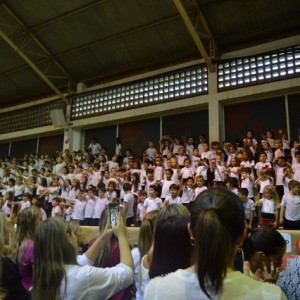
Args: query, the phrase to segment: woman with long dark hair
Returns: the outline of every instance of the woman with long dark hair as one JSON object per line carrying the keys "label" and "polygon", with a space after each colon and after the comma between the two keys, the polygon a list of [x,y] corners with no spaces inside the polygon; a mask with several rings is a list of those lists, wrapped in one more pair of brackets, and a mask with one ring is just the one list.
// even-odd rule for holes
{"label": "woman with long dark hair", "polygon": [[158,277],[150,281],[146,288],[144,300],[169,299],[175,300],[184,299],[194,300],[206,299],[285,299],[285,296],[277,286],[264,283],[255,280],[237,271],[233,271],[233,258],[244,237],[245,219],[243,206],[238,196],[228,190],[219,188],[213,188],[204,191],[198,195],[191,208],[191,217],[189,228],[191,238],[191,242],[194,246],[192,261],[192,266],[183,270],[182,268],[164,277]]}

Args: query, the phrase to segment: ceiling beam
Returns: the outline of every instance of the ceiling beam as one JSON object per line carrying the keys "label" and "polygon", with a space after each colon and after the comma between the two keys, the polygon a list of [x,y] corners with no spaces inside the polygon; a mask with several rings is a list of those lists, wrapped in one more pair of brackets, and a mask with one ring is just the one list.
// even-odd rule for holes
{"label": "ceiling beam", "polygon": [[[36,37],[26,25],[8,8],[5,4],[2,3],[0,4],[5,13],[11,17],[17,24],[30,38],[40,49],[42,51],[41,56],[45,56],[50,59],[53,63],[58,69],[62,75],[66,77],[66,78],[69,82],[71,84],[75,83],[72,77],[71,76],[64,68],[55,58],[48,50]],[[23,50],[24,54],[27,51]]]}
{"label": "ceiling beam", "polygon": [[205,48],[203,44],[188,15],[180,0],[173,0],[173,1],[187,28],[195,44],[206,64],[208,68],[211,72],[215,72],[215,67],[212,62],[210,57]]}
{"label": "ceiling beam", "polygon": [[217,57],[220,55],[220,51],[217,44],[215,39],[209,26],[207,22],[197,1],[198,0],[191,0],[197,12],[197,17],[198,19],[201,24],[202,28],[207,36],[208,36],[211,42],[212,51],[214,52],[213,55],[214,55],[213,58]]}
{"label": "ceiling beam", "polygon": [[65,103],[67,106],[69,103],[69,101],[57,87],[47,78],[44,74],[35,64],[16,44],[1,30],[0,31],[0,37],[2,37],[5,42],[17,53],[38,75]]}

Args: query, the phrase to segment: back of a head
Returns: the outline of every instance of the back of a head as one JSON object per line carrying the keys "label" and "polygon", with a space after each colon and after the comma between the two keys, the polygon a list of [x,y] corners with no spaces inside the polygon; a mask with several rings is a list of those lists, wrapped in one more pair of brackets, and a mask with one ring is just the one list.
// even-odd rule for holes
{"label": "back of a head", "polygon": [[174,205],[169,205],[160,210],[158,215],[157,218],[157,222],[161,220],[167,219],[169,217],[178,215],[182,215],[188,217],[190,216],[190,213],[188,209],[184,205],[180,204],[172,204]]}
{"label": "back of a head", "polygon": [[191,260],[192,246],[190,242],[190,236],[188,230],[189,217],[181,214],[170,216],[157,222],[155,227],[154,242],[153,252],[149,272],[149,277],[152,278],[170,273],[180,269],[185,269],[191,265]]}
{"label": "back of a head", "polygon": [[261,227],[254,230],[248,230],[248,234],[244,241],[243,248],[245,257],[245,261],[246,260],[250,261],[255,254],[260,251],[264,253],[264,255],[268,256],[275,255],[281,252],[286,246],[286,241],[278,231],[274,227],[264,226],[266,227]]}
{"label": "back of a head", "polygon": [[245,224],[245,218],[243,205],[240,199],[237,195],[226,189],[218,188],[212,188],[206,190],[197,196],[191,207],[191,229],[195,242],[195,246],[193,254],[193,261],[201,289],[209,296],[206,286],[207,280],[211,282],[211,287],[210,293],[220,293],[223,281],[226,275],[228,267],[232,267],[233,257],[238,242],[242,240]]}
{"label": "back of a head", "polygon": [[36,228],[40,222],[41,218],[41,211],[36,207],[30,207],[28,208],[24,208],[26,209],[20,211],[17,218],[17,227],[15,237],[10,250],[9,255],[10,259],[15,262],[17,262],[18,256],[19,251],[23,249],[24,243],[28,240],[33,240],[34,236],[34,233]]}
{"label": "back of a head", "polygon": [[65,275],[65,271],[64,264],[76,264],[76,251],[70,242],[67,233],[66,227],[63,220],[58,217],[54,218],[49,218],[38,226],[35,232],[34,239],[34,245],[35,249],[34,254],[33,277],[33,282],[32,299],[41,299],[48,300],[58,298],[60,286],[63,278]]}
{"label": "back of a head", "polygon": [[151,247],[153,242],[154,230],[154,229],[159,212],[157,209],[146,214],[145,218],[142,223],[139,232],[138,242],[138,246],[140,253],[141,258],[145,255],[147,254]]}
{"label": "back of a head", "polygon": [[2,253],[5,241],[5,237],[7,232],[7,217],[5,213],[0,211],[0,255],[2,255]]}

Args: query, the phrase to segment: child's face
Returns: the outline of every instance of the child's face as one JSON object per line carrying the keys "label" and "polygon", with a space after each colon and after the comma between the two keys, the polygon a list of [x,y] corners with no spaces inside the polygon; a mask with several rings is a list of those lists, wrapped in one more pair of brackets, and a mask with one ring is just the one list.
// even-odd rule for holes
{"label": "child's face", "polygon": [[154,143],[151,141],[149,141],[149,146],[150,148],[154,147]]}
{"label": "child's face", "polygon": [[109,172],[107,171],[104,172],[104,177],[107,178],[111,177],[110,176]]}
{"label": "child's face", "polygon": [[281,148],[282,147],[282,143],[278,141],[275,141],[274,146],[275,144],[275,148]]}
{"label": "child's face", "polygon": [[149,194],[151,197],[152,198],[156,198],[157,194],[155,190],[153,188],[149,188]]}
{"label": "child's face", "polygon": [[156,158],[155,163],[157,166],[161,166],[162,164],[162,163],[161,159],[157,159]]}
{"label": "child's face", "polygon": [[52,205],[53,207],[57,206],[57,201],[56,200],[52,200]]}
{"label": "child's face", "polygon": [[171,180],[172,175],[170,171],[165,171],[166,178],[169,180],[170,178]]}
{"label": "child's face", "polygon": [[154,179],[154,177],[153,173],[147,173],[147,177],[149,181],[150,179],[150,181]]}
{"label": "child's face", "polygon": [[199,149],[198,148],[194,148],[193,153],[194,156],[199,156]]}
{"label": "child's face", "polygon": [[100,190],[98,193],[98,194],[100,198],[104,198],[105,194],[106,193]]}
{"label": "child's face", "polygon": [[266,162],[266,158],[267,158],[265,154],[261,154],[259,158],[260,161],[262,162]]}
{"label": "child's face", "polygon": [[300,154],[299,156],[297,153],[296,158],[297,163],[300,163]]}
{"label": "child's face", "polygon": [[114,186],[110,184],[109,184],[107,188],[109,192],[110,191],[114,191]]}
{"label": "child's face", "polygon": [[239,192],[238,191],[238,196],[241,198],[242,202],[246,202],[244,201],[248,199],[247,198],[246,195],[244,195]]}
{"label": "child's face", "polygon": [[236,164],[236,159],[231,159],[230,164],[231,162],[231,165],[235,166]]}
{"label": "child's face", "polygon": [[182,147],[178,149],[178,154],[180,155],[184,155],[184,149]]}
{"label": "child's face", "polygon": [[216,163],[221,163],[222,159],[221,161],[221,156],[217,155],[216,158]]}
{"label": "child's face", "polygon": [[209,149],[208,145],[209,144],[205,143],[203,145],[204,152],[207,152]]}
{"label": "child's face", "polygon": [[265,190],[263,194],[266,199],[271,199],[272,195],[270,191],[266,190]]}
{"label": "child's face", "polygon": [[140,195],[139,199],[141,203],[142,201],[142,204],[145,200],[147,196],[145,195]]}
{"label": "child's face", "polygon": [[117,156],[115,154],[112,158],[112,161],[115,162],[117,161]]}
{"label": "child's face", "polygon": [[200,187],[204,186],[204,182],[205,183],[203,179],[201,178],[197,178],[196,183],[197,186]]}
{"label": "child's face", "polygon": [[194,183],[195,182],[191,179],[190,178],[187,182],[187,186],[191,188],[193,187]]}
{"label": "child's face", "polygon": [[117,170],[114,168],[112,168],[111,171],[111,175],[116,176],[117,174]]}
{"label": "child's face", "polygon": [[178,189],[174,188],[171,188],[169,191],[171,196],[173,199],[177,197],[178,195]]}
{"label": "child's face", "polygon": [[279,158],[277,164],[282,167],[283,166],[285,165],[285,160],[281,158]]}
{"label": "child's face", "polygon": [[294,187],[291,189],[291,191],[293,195],[299,195],[300,191],[300,185],[298,185]]}
{"label": "child's face", "polygon": [[184,162],[184,166],[188,168],[189,166],[190,168],[190,161],[189,160],[185,160]]}

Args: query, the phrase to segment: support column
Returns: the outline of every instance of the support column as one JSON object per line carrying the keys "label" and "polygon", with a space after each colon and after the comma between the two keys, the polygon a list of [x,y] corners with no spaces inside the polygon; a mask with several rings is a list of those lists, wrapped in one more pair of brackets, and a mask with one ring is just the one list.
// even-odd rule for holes
{"label": "support column", "polygon": [[64,150],[68,148],[70,152],[81,150],[82,150],[82,134],[81,129],[70,128],[66,128],[64,131]]}
{"label": "support column", "polygon": [[217,90],[217,75],[218,74],[209,72],[209,76],[208,80],[209,86],[209,94],[208,111],[209,133],[209,140],[210,142],[214,141],[218,141],[222,142],[225,136],[224,119],[223,105],[219,102]]}

